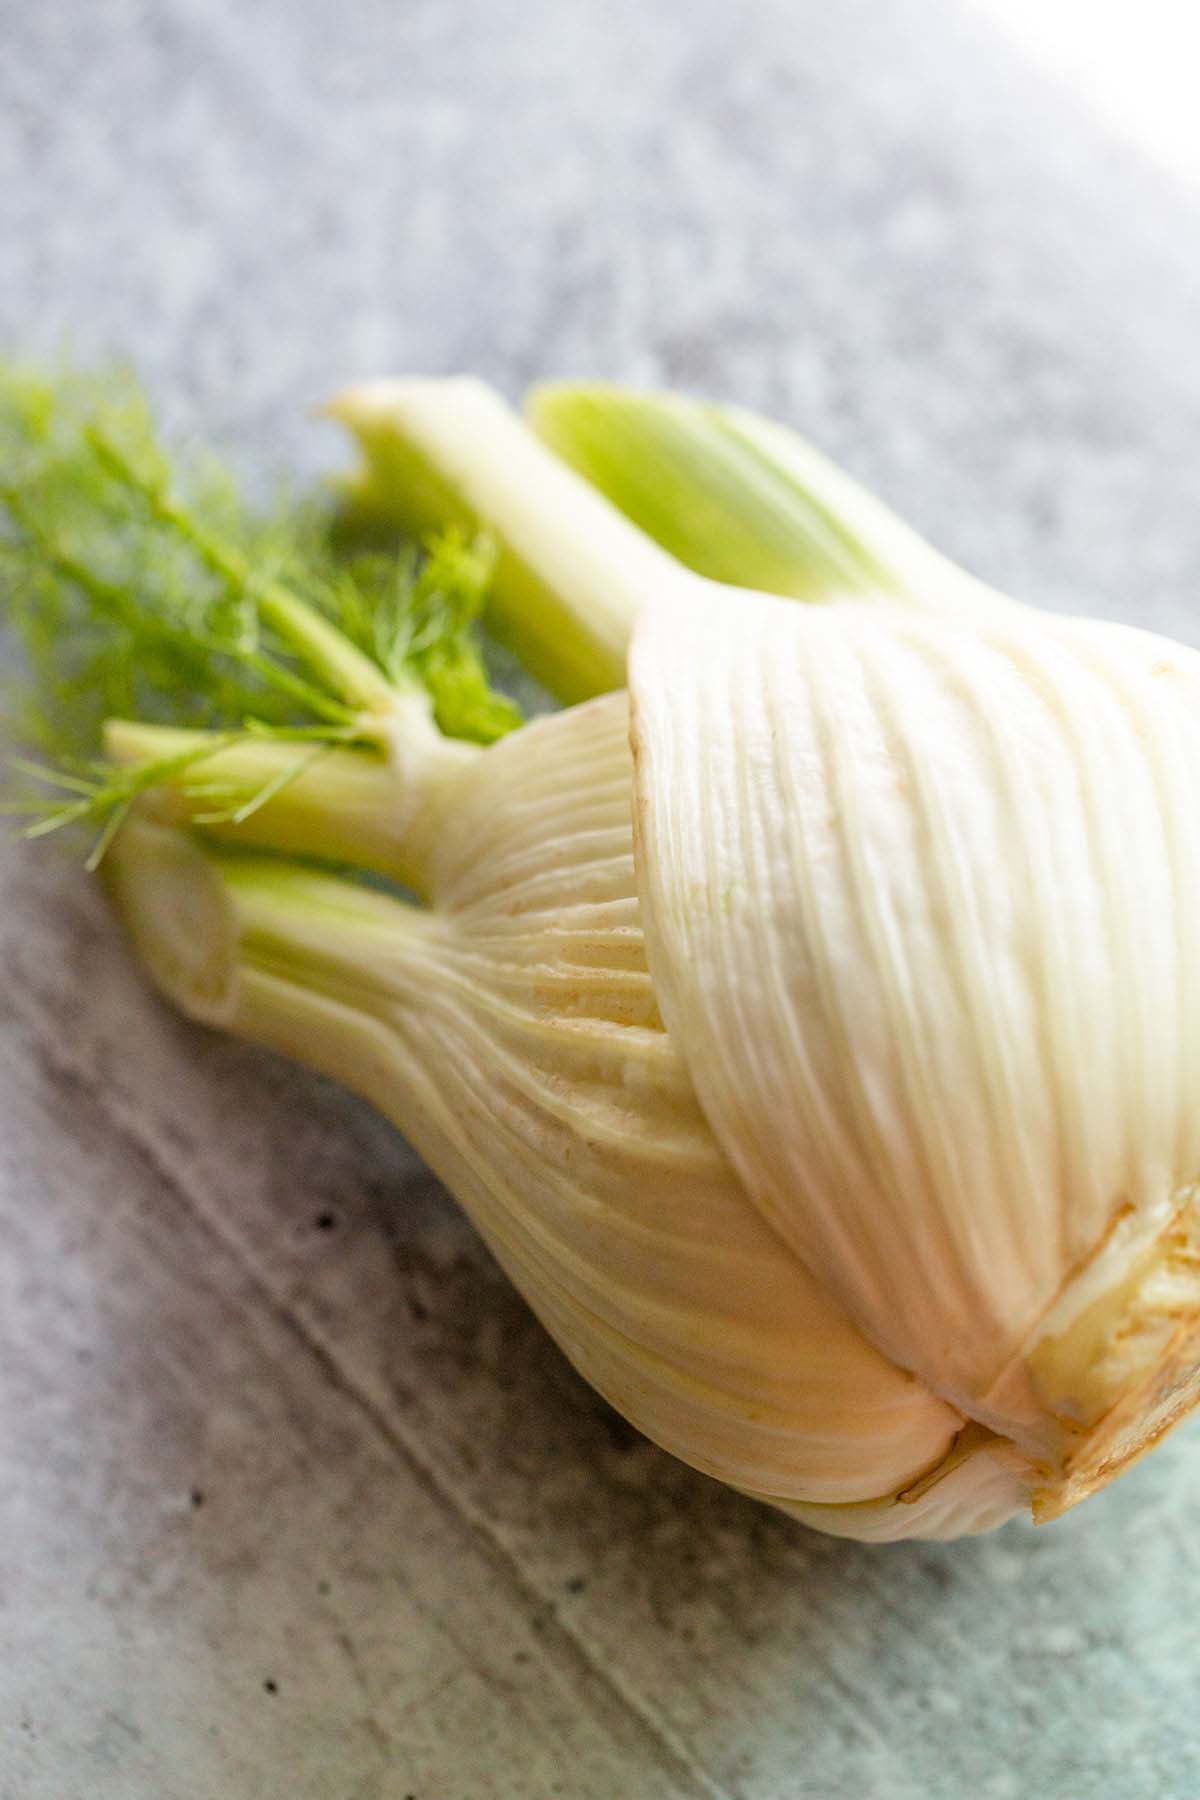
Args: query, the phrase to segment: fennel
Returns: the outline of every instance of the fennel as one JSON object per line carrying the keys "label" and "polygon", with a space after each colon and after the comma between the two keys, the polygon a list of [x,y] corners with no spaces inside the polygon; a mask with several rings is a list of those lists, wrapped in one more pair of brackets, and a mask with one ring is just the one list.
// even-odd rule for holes
{"label": "fennel", "polygon": [[[1030,1500],[1048,1518],[1108,1481],[1184,1414],[1200,1393],[1199,1083],[1200,656],[1148,634],[1035,614],[973,584],[788,432],[745,416],[600,390],[556,390],[534,408],[541,429],[663,541],[657,544],[477,383],[369,383],[333,403],[364,445],[355,503],[411,528],[487,526],[498,546],[489,615],[539,672],[568,696],[599,695],[483,748],[440,735],[417,657],[389,664],[355,618],[249,556],[242,581],[199,553],[220,594],[252,594],[255,643],[323,697],[299,728],[271,719],[278,681],[256,731],[132,719],[106,725],[108,779],[133,783],[103,868],[135,946],[164,991],[188,1012],[311,1062],[373,1098],[444,1177],[569,1357],[633,1421],[689,1462],[826,1530],[869,1538],[957,1535],[994,1526]],[[107,563],[88,581],[48,559],[103,640],[113,617]],[[145,523],[180,540],[173,491],[123,472]],[[17,542],[30,570],[44,553],[17,504]],[[192,647],[219,672],[231,640],[198,636]],[[403,882],[423,904],[363,884],[382,875]],[[753,586],[838,604],[797,607]]]}

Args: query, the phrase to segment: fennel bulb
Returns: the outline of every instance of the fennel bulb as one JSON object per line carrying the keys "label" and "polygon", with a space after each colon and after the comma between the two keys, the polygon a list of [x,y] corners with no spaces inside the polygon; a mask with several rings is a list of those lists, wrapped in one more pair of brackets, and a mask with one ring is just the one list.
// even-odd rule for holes
{"label": "fennel bulb", "polygon": [[[655,543],[476,383],[373,383],[334,402],[367,449],[357,503],[418,525],[488,526],[499,544],[489,614],[538,672],[571,696],[602,695],[480,747],[443,737],[412,657],[383,663],[286,583],[268,605],[243,581],[242,600],[297,658],[333,713],[317,739],[112,721],[99,794],[115,821],[101,868],[136,947],[162,988],[187,1011],[329,1071],[379,1104],[446,1180],[567,1355],[631,1420],[685,1460],[826,1530],[871,1539],[987,1530],[1028,1503],[1048,1518],[1120,1472],[1196,1401],[1200,1379],[1200,1265],[1193,1191],[1200,1078],[1200,821],[1200,657],[1146,633],[1042,616],[980,590],[782,429],[734,415],[714,474],[695,408],[592,390],[545,396],[559,450],[570,449],[574,400],[591,433],[584,456],[621,473],[639,441],[675,470],[629,502],[669,549]],[[837,603],[812,607],[721,585],[733,513],[765,552],[744,579]],[[345,867],[403,881],[419,903],[363,886]],[[605,408],[625,452],[604,465]],[[160,487],[155,517],[180,510]]]}

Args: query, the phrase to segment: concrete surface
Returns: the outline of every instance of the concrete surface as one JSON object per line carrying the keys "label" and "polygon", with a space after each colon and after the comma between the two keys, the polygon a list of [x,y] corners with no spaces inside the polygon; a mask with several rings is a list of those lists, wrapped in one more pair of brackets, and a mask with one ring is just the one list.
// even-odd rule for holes
{"label": "concrete surface", "polygon": [[[5,1800],[692,1800],[1165,1798],[1200,1794],[1200,1427],[1190,1427],[1106,1496],[1044,1533],[1019,1525],[978,1544],[867,1551],[817,1538],[719,1490],[635,1439],[564,1367],[442,1193],[384,1127],[324,1084],[175,1021],[143,990],[84,875],[54,851],[8,847],[0,871],[0,1795]],[[510,388],[555,371],[668,380],[763,405],[798,422],[980,572],[1029,596],[1200,634],[1200,198],[1143,170],[954,0],[774,0],[739,8],[708,0],[170,0],[0,0],[0,343],[131,352],[174,414],[263,468],[312,471],[336,453],[304,408],[354,373],[476,368]]]}

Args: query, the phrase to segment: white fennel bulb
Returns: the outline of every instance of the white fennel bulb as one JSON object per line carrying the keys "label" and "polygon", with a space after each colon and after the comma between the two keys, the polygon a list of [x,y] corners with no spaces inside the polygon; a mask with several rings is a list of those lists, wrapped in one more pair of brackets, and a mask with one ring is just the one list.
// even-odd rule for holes
{"label": "white fennel bulb", "polygon": [[667,1028],[683,1048],[707,1116],[754,1201],[874,1344],[964,1414],[1019,1446],[1031,1463],[1038,1510],[1059,1511],[1153,1442],[1200,1394],[1200,930],[1200,655],[1133,629],[997,608],[976,623],[857,606],[804,608],[748,598],[735,617],[721,604],[648,610],[635,636],[631,669],[641,890],[651,969]]}
{"label": "white fennel bulb", "polygon": [[[748,414],[599,387],[539,394],[533,418],[553,446],[705,580],[658,576],[631,544],[627,521],[588,534],[610,545],[602,566],[628,610],[638,886],[656,997],[713,1129],[754,1205],[876,1348],[1019,1457],[1039,1517],[1052,1517],[1149,1448],[1200,1396],[1200,1233],[1193,1198],[1200,1162],[1200,821],[1200,656],[1132,628],[1041,615],[973,583],[790,433]],[[562,584],[565,546],[552,518],[532,528],[529,491],[567,489],[557,464],[539,485],[537,451],[512,417],[475,384],[449,384],[445,416],[476,423],[442,459],[436,384],[395,383],[354,390],[340,405],[371,455],[390,440],[422,445],[442,466],[459,500],[513,535],[521,568],[550,589]],[[801,607],[725,587],[731,576],[835,604]],[[516,468],[527,488],[518,507],[505,498]]]}
{"label": "white fennel bulb", "polygon": [[[193,548],[207,568],[304,666],[320,719],[301,744],[290,730],[208,733],[111,720],[102,795],[117,796],[103,872],[135,946],[161,988],[189,1013],[329,1071],[379,1105],[443,1177],[573,1363],[637,1426],[692,1465],[828,1531],[872,1540],[988,1530],[1026,1505],[1047,1519],[1109,1480],[1183,1415],[1200,1395],[1200,818],[1200,656],[1149,634],[1020,608],[969,581],[796,439],[752,417],[592,390],[542,395],[536,415],[553,452],[477,382],[370,383],[335,402],[368,456],[352,486],[360,505],[418,524],[488,525],[499,542],[492,618],[536,670],[578,704],[483,747],[442,737],[426,694],[494,737],[497,704],[453,632],[431,650],[411,619],[346,639],[364,605],[330,575],[321,616],[282,578],[260,579],[188,519],[161,475],[105,452],[136,506]],[[92,579],[74,552],[55,577],[92,595],[102,629],[113,607],[113,576]],[[723,585],[731,576],[794,599]],[[402,882],[413,901],[360,877]],[[296,691],[291,662],[272,678]]]}
{"label": "white fennel bulb", "polygon": [[[628,702],[620,692],[539,721],[445,769],[431,739],[427,777],[408,754],[405,786],[427,779],[442,823],[405,867],[427,903],[421,908],[326,873],[198,846],[178,829],[191,804],[186,787],[158,795],[117,836],[105,864],[108,884],[150,969],[184,1010],[315,1065],[367,1095],[404,1133],[452,1189],[520,1289],[579,1370],[641,1430],[694,1466],[832,1532],[869,1538],[955,1534],[988,1528],[1014,1512],[1026,1495],[1024,1459],[987,1432],[967,1432],[963,1413],[875,1348],[748,1195],[702,1112],[678,1041],[665,1031],[647,959],[635,870]],[[321,804],[337,805],[342,778],[323,763],[255,815],[254,834],[285,847],[295,820],[306,834]],[[150,748],[133,727],[110,734],[115,754]],[[349,845],[342,827],[341,850],[379,862],[376,840]],[[195,956],[197,923],[209,954]]]}

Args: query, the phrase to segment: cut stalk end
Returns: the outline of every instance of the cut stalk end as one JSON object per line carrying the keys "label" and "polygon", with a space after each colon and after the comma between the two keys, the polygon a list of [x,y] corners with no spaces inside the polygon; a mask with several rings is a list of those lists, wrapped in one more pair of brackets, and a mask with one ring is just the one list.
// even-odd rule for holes
{"label": "cut stalk end", "polygon": [[190,836],[150,817],[134,814],[116,834],[101,867],[102,877],[136,952],[161,992],[188,1016],[211,1025],[228,1026],[236,1013],[238,981],[238,929],[234,910],[214,862]]}

